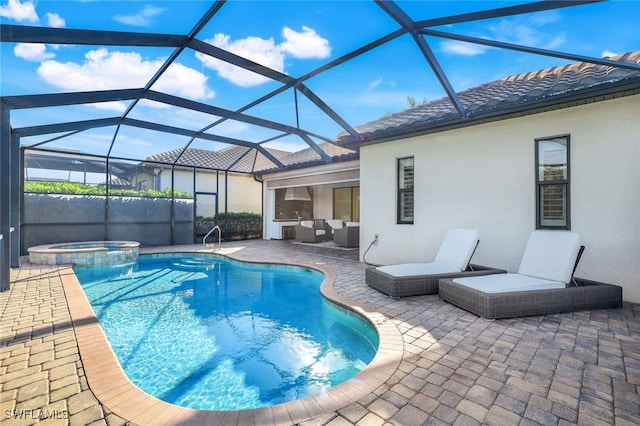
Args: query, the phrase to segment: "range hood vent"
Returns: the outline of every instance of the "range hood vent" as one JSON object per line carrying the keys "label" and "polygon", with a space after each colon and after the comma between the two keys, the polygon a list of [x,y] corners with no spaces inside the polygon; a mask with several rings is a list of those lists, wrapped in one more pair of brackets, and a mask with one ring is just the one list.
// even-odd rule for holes
{"label": "range hood vent", "polygon": [[286,189],[284,200],[287,201],[312,201],[308,191],[306,187],[290,187]]}

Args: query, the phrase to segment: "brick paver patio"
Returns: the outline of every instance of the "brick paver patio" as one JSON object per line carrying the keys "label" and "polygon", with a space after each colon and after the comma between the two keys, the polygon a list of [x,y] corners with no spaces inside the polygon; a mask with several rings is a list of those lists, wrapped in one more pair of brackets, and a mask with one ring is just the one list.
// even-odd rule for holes
{"label": "brick paver patio", "polygon": [[[335,251],[323,251],[279,241],[254,240],[223,244],[223,249],[237,259],[297,263],[316,266],[335,275],[334,289],[339,297],[347,298],[376,314],[380,329],[391,336],[384,367],[362,376],[362,384],[377,383],[366,392],[354,385],[354,392],[321,407],[321,399],[263,411],[230,412],[223,424],[385,425],[455,424],[460,425],[561,425],[640,424],[640,305],[627,303],[620,309],[489,321],[466,312],[431,295],[394,300],[368,287],[364,281],[365,265]],[[161,424],[220,424],[220,417],[202,416],[185,417],[181,414],[157,409],[164,406],[135,393],[128,382],[105,392],[102,383],[119,380],[102,349],[91,352],[91,348],[100,348],[100,335],[94,336],[99,327],[75,302],[78,295],[70,295],[70,269],[32,265],[24,261],[20,269],[12,270],[12,289],[0,294],[0,404],[2,408],[0,423],[21,425],[34,424],[111,425],[156,423]],[[156,407],[156,417],[150,420],[138,413],[141,404]],[[203,246],[182,246],[182,250],[199,249]]]}

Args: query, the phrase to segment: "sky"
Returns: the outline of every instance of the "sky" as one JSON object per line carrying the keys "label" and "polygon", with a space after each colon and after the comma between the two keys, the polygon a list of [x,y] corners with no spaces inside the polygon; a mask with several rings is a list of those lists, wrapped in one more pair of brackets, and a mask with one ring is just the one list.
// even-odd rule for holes
{"label": "sky", "polygon": [[[301,76],[399,28],[398,24],[372,1],[229,1],[219,10],[195,38],[254,61],[292,77]],[[143,87],[175,49],[164,48],[1,43],[1,96],[133,88]],[[406,35],[305,81],[306,86],[353,127],[408,108],[410,97],[418,102],[437,100],[446,94],[412,38]],[[610,56],[640,50],[640,0],[616,0],[574,7],[433,28],[442,31],[594,57]],[[1,0],[0,5],[0,24],[188,35],[213,2],[187,1]],[[235,111],[280,87],[278,83],[187,48],[151,89]],[[566,64],[571,61],[463,43],[442,38],[425,38],[456,92],[510,75]],[[24,138],[23,146],[47,141],[42,147],[86,152],[138,159],[184,146],[190,138],[122,126],[116,135],[115,128],[92,129],[63,139],[53,135]],[[344,130],[302,94],[288,90],[245,112],[250,115],[293,125],[332,139]],[[11,112],[11,126],[19,127],[120,116],[128,106],[127,101]],[[523,3],[516,1],[424,1],[397,1],[398,5],[415,21]],[[129,117],[198,130],[215,122],[217,118],[148,101],[136,106]],[[229,119],[207,132],[252,142],[263,142],[266,147],[294,151],[307,147],[298,137],[276,138],[280,133]],[[195,139],[190,147],[217,150],[228,145]]]}

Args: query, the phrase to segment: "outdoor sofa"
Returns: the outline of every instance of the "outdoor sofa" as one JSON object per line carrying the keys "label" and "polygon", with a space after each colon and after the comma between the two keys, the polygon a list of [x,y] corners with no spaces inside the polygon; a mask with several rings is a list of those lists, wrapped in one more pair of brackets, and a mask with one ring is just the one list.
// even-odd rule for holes
{"label": "outdoor sofa", "polygon": [[467,229],[450,229],[445,236],[433,262],[423,263],[411,263],[388,265],[370,268],[365,271],[365,279],[367,284],[373,288],[395,298],[438,293],[439,279],[463,276],[475,276],[507,272],[504,270],[469,264],[470,260],[479,242],[477,230]]}
{"label": "outdoor sofa", "polygon": [[488,276],[442,279],[439,284],[439,297],[446,301],[484,318],[493,319],[528,316],[607,308],[616,308],[622,306],[622,288],[614,285],[572,278],[584,248],[580,234],[567,231],[541,231],[532,232],[525,249],[518,272]]}

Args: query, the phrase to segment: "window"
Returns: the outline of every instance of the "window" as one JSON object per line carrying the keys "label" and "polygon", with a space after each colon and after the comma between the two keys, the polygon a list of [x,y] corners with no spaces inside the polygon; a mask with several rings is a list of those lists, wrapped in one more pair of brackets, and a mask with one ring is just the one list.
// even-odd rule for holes
{"label": "window", "polygon": [[570,229],[569,190],[569,136],[563,136],[536,140],[536,229]]}
{"label": "window", "polygon": [[358,222],[360,221],[359,211],[360,199],[360,187],[345,187],[343,188],[334,188],[333,197],[334,202],[333,203],[334,206],[333,219],[340,219],[345,222],[351,221]]}
{"label": "window", "polygon": [[397,193],[397,224],[413,224],[414,218],[414,157],[408,157],[406,158],[401,158],[397,160],[397,172],[398,178],[397,182],[398,186]]}

